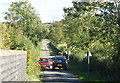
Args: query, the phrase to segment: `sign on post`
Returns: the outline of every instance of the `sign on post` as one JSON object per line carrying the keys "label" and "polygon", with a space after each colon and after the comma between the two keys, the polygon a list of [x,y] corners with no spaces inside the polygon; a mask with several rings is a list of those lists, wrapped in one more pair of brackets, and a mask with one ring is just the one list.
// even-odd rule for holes
{"label": "sign on post", "polygon": [[70,55],[71,51],[66,51],[66,53],[68,56],[68,61],[69,59],[69,53]]}
{"label": "sign on post", "polygon": [[85,55],[86,56],[88,56],[88,73],[89,71],[89,66],[90,60],[90,56],[92,56],[91,51],[90,53],[89,49]]}
{"label": "sign on post", "polygon": [[84,55],[87,56],[92,56],[91,52],[90,51],[86,51],[88,52]]}
{"label": "sign on post", "polygon": [[65,51],[67,52],[65,53],[69,55],[71,52],[69,51]]}

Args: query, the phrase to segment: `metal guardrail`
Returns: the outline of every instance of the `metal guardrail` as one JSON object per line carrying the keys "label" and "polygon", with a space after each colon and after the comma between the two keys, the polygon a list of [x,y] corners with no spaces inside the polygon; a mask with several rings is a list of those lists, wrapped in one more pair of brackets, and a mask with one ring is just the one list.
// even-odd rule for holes
{"label": "metal guardrail", "polygon": [[25,51],[20,51],[16,50],[18,51],[14,50],[0,50],[0,83],[3,81],[24,81],[26,77],[26,70],[27,56],[27,52]]}

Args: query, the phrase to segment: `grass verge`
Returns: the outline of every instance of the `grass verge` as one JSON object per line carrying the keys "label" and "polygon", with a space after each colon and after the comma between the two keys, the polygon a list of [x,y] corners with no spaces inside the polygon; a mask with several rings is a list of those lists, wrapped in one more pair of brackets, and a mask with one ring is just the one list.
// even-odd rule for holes
{"label": "grass verge", "polygon": [[105,81],[108,81],[107,78],[99,76],[99,75],[86,72],[84,72],[80,71],[79,67],[75,65],[70,64],[68,68],[68,72],[69,72],[76,76],[77,77],[82,81],[89,81],[87,82],[92,81],[103,81],[101,82]]}
{"label": "grass verge", "polygon": [[43,71],[41,71],[41,70],[38,63],[39,58],[42,57],[42,53],[43,55],[41,48],[42,50],[42,46],[44,41],[43,39],[42,42],[39,43],[38,46],[32,49],[29,56],[30,56],[29,59],[27,69],[27,75],[28,81],[38,81],[42,82],[43,78]]}

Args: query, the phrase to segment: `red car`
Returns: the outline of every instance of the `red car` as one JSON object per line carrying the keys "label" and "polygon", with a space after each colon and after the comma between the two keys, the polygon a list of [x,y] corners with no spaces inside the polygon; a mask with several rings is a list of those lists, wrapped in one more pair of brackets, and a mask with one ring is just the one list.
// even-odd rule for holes
{"label": "red car", "polygon": [[50,62],[49,58],[40,58],[40,59],[39,63],[41,68],[45,67],[49,67],[49,69],[51,65]]}

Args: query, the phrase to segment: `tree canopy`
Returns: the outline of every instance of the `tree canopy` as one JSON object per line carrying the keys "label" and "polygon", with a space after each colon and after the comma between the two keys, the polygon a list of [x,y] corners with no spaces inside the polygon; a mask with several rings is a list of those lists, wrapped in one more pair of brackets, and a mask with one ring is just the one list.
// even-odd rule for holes
{"label": "tree canopy", "polygon": [[4,13],[6,14],[5,18],[7,22],[6,23],[10,24],[12,28],[13,27],[14,29],[18,29],[22,30],[23,34],[23,35],[27,36],[30,40],[32,40],[33,43],[37,45],[38,42],[41,38],[42,40],[42,33],[44,30],[43,26],[44,27],[41,22],[40,18],[38,14],[36,14],[36,10],[34,9],[35,8],[30,5],[32,4],[28,2],[30,1],[24,0],[26,1],[12,2],[13,3],[9,6],[11,7],[7,10],[9,11]]}
{"label": "tree canopy", "polygon": [[[65,51],[71,51],[71,57],[73,61],[74,62],[78,61],[79,63],[84,61],[86,59],[85,56],[85,52],[86,54],[87,50],[90,50],[92,53],[93,54],[91,63],[92,69],[93,72],[97,71],[98,72],[101,74],[108,76],[108,77],[113,75],[114,74],[113,78],[118,80],[120,75],[119,68],[120,70],[120,64],[119,62],[120,58],[119,53],[120,55],[120,45],[119,47],[120,39],[120,15],[120,4],[116,5],[118,4],[114,2],[85,2],[73,1],[73,7],[64,8],[64,20],[51,24],[50,33],[51,42],[57,49],[61,50],[61,53],[59,54],[65,54]],[[97,61],[97,65],[96,63]],[[119,71],[119,75],[118,73]]]}

